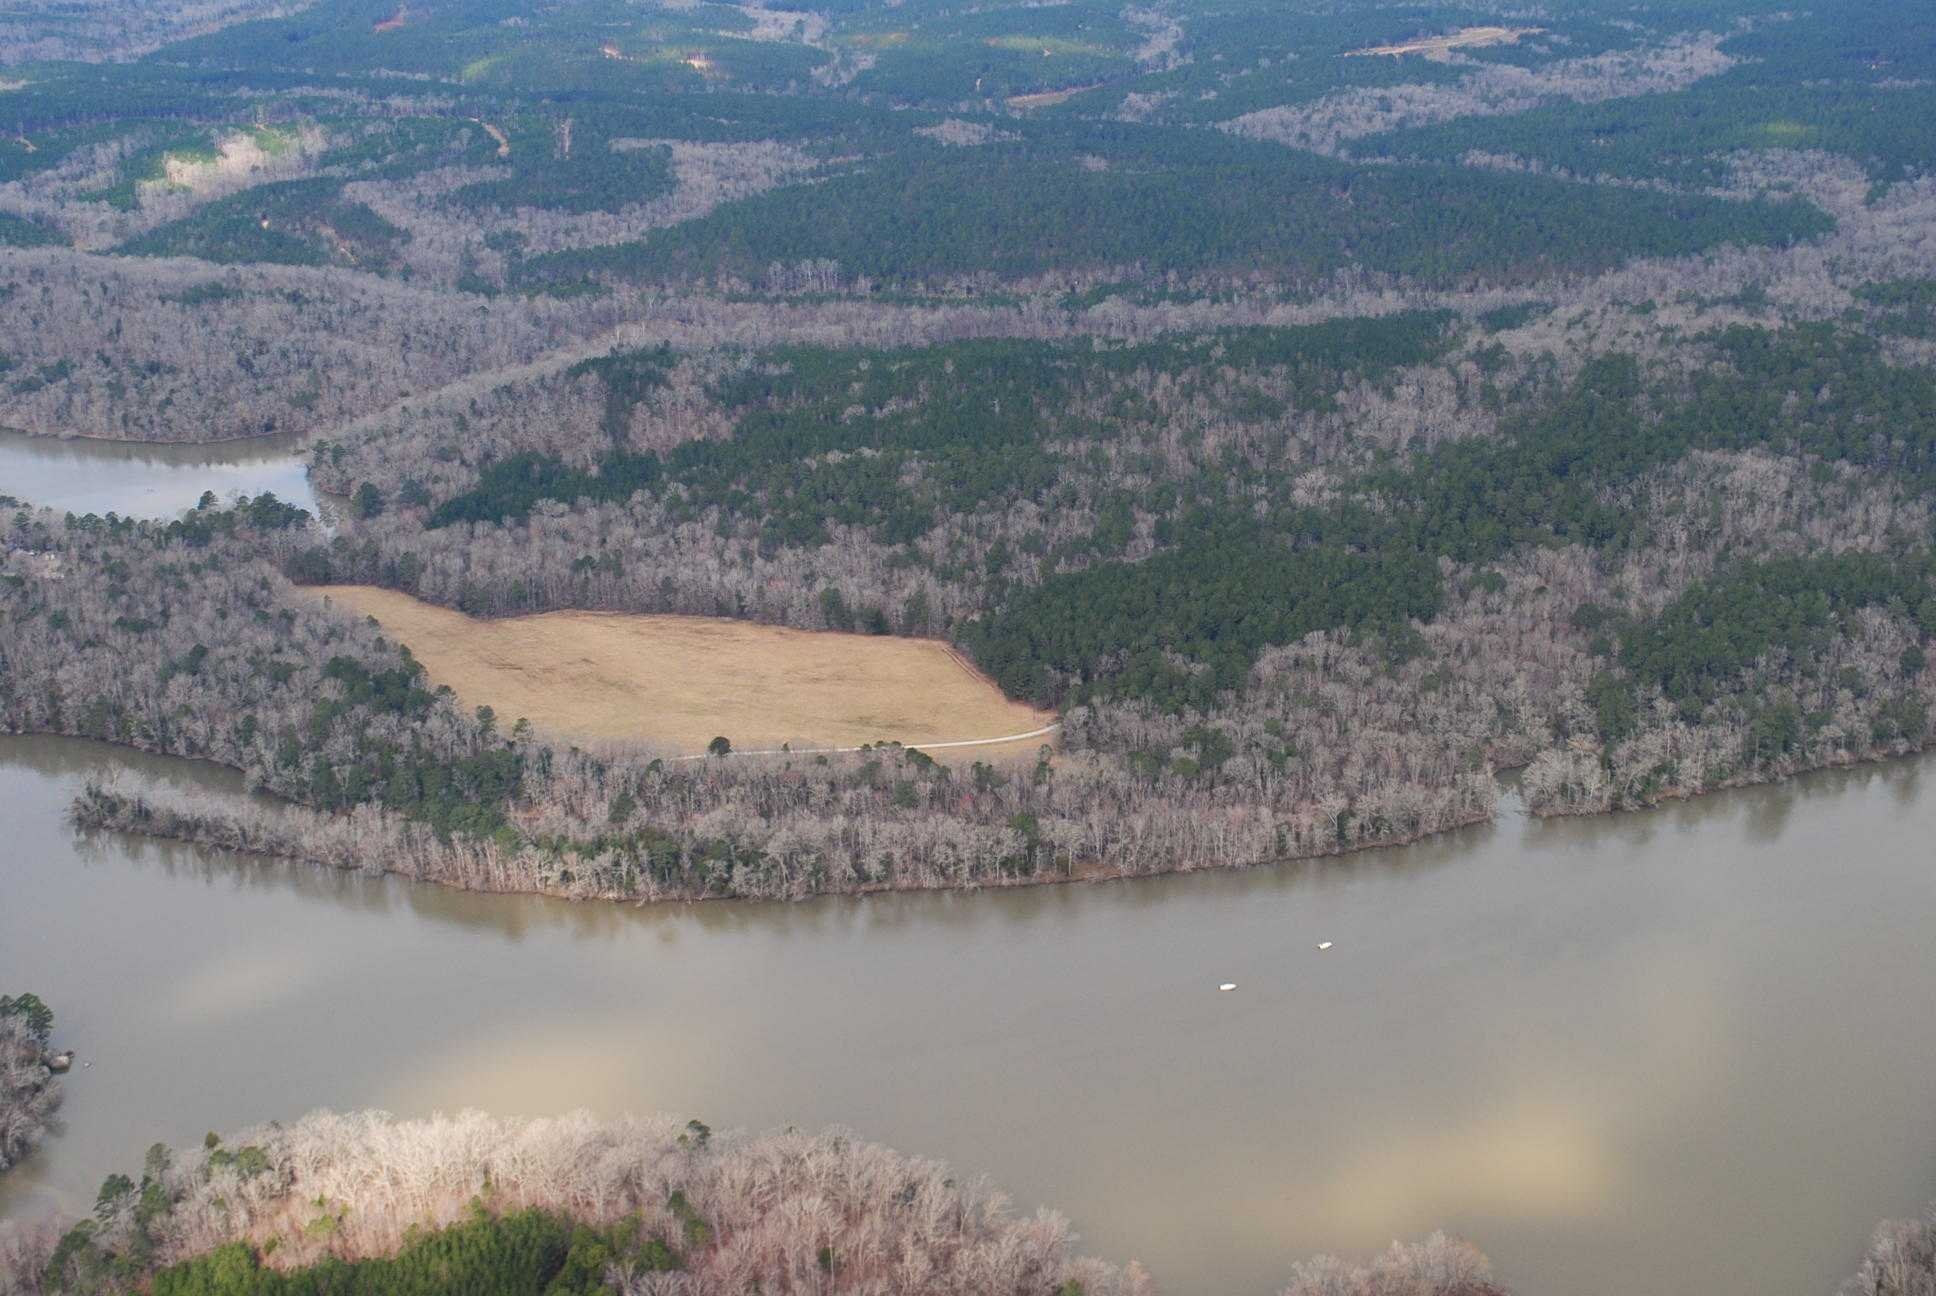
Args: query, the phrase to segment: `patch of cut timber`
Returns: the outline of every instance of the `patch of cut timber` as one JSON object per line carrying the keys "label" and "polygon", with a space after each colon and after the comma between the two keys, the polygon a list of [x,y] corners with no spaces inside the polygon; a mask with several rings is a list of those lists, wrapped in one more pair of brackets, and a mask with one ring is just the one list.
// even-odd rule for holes
{"label": "patch of cut timber", "polygon": [[1027,110],[1058,105],[1080,94],[1100,88],[1102,83],[1093,83],[1056,90],[1010,96],[1005,101],[1007,107],[1014,110]]}
{"label": "patch of cut timber", "polygon": [[[435,685],[448,685],[466,707],[489,705],[506,727],[522,716],[542,730],[566,737],[648,743],[684,754],[703,753],[714,736],[726,736],[737,750],[833,748],[890,740],[917,747],[937,746],[935,757],[962,763],[1031,754],[1051,737],[1040,734],[1056,717],[1010,699],[941,641],[801,630],[720,618],[565,611],[502,619],[477,619],[388,590],[365,586],[322,586],[308,591],[353,614],[372,616],[389,636],[407,646]],[[1003,739],[1027,734],[999,744],[939,748],[938,744]]]}

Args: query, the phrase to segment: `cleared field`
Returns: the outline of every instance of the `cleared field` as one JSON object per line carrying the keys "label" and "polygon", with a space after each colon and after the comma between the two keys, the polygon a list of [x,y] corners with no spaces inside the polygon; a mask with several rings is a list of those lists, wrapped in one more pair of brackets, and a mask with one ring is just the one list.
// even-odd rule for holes
{"label": "cleared field", "polygon": [[1545,30],[1537,27],[1511,28],[1496,26],[1466,27],[1450,34],[1395,44],[1365,48],[1348,52],[1346,57],[1383,56],[1400,57],[1418,52],[1429,57],[1442,56],[1457,48],[1477,48],[1500,44],[1515,44],[1523,36],[1537,34]]}
{"label": "cleared field", "polygon": [[1004,101],[1010,109],[1025,110],[1056,105],[1067,101],[1075,96],[1101,87],[1101,82],[1056,90],[1011,96]]}
{"label": "cleared field", "polygon": [[[387,590],[364,586],[324,586],[311,591],[354,613],[370,616],[414,653],[434,683],[447,685],[469,706],[490,705],[506,725],[521,716],[545,731],[582,738],[648,742],[683,753],[700,754],[715,736],[726,736],[737,749],[846,747],[889,739],[917,747],[1025,734],[1053,723],[1054,716],[1010,700],[939,641],[794,630],[724,619],[679,616],[560,612],[498,620],[476,619]],[[944,749],[935,754],[968,761],[1032,751],[1046,738],[1038,736],[1003,745]]]}

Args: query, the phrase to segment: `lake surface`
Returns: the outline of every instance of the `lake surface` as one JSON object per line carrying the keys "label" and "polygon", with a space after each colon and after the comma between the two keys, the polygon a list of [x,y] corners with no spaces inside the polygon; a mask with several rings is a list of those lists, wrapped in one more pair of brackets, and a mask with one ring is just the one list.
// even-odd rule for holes
{"label": "lake surface", "polygon": [[239,492],[253,496],[269,490],[281,499],[321,515],[317,498],[308,481],[297,434],[210,445],[173,445],[39,437],[0,428],[0,493],[76,514],[116,512],[137,518],[171,517],[195,505],[204,492],[212,490],[225,502]]}
{"label": "lake surface", "polygon": [[998,1180],[1023,1205],[1064,1209],[1095,1253],[1148,1264],[1166,1292],[1267,1296],[1312,1252],[1363,1254],[1441,1226],[1475,1238],[1522,1296],[1827,1294],[1854,1266],[1875,1221],[1916,1211],[1936,1192],[1935,766],[1921,760],[1840,772],[1631,816],[1541,824],[1516,817],[1410,848],[1257,871],[991,893],[643,908],[475,895],[72,830],[62,812],[90,771],[233,789],[233,777],[66,740],[0,738],[0,986],[39,991],[57,1010],[59,1039],[93,1064],[69,1077],[65,1133],[0,1182],[0,1212],[87,1207],[106,1172],[137,1168],[145,1146],[325,1106],[423,1113],[472,1105],[509,1113],[664,1111],[726,1127],[835,1124]]}

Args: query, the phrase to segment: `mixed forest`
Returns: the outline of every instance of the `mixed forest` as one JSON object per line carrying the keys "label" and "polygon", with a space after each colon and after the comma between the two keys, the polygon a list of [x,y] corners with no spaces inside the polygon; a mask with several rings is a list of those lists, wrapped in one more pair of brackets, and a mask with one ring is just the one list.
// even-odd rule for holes
{"label": "mixed forest", "polygon": [[[296,432],[331,520],[269,498],[217,497],[179,517],[57,516],[20,497],[0,511],[0,727],[97,737],[235,766],[280,803],[217,808],[92,787],[80,819],[480,887],[636,898],[993,884],[1260,862],[1405,840],[1491,816],[1503,768],[1536,814],[1602,811],[1921,748],[1929,739],[1936,607],[1936,179],[1929,176],[1936,41],[1902,6],[1565,2],[1527,21],[1483,5],[1156,4],[739,6],[325,1],[212,5],[110,39],[112,6],[28,8],[0,29],[0,358],[8,424],[31,433],[193,442]],[[455,700],[398,644],[304,591],[341,582],[380,585],[483,618],[559,609],[689,614],[952,642],[1005,692],[1059,714],[1051,747],[969,767],[885,743],[852,756],[682,762],[649,744],[591,746]]]}
{"label": "mixed forest", "polygon": [[[1901,0],[1379,0],[555,0],[20,0],[0,14],[0,429],[159,444],[288,438],[329,507],[221,490],[169,517],[57,513],[0,474],[0,732],[74,734],[238,768],[255,796],[206,802],[100,782],[74,802],[76,821],[484,890],[637,901],[1012,885],[1255,864],[1391,844],[1491,818],[1506,770],[1532,814],[1601,813],[1928,747],[1936,696],[1936,24]],[[0,1230],[0,1294],[944,1292],[1130,1296],[1152,1290],[1140,1268],[1081,1257],[1063,1219],[1015,1214],[993,1188],[842,1134],[715,1135],[699,1122],[317,1116],[148,1156],[105,1182],[89,1218]],[[315,587],[374,584],[483,619],[566,609],[727,617],[802,630],[944,639],[1005,694],[1056,713],[1054,739],[987,760],[944,761],[897,743],[762,759],[577,739],[457,698],[400,642]],[[1502,1296],[1479,1252],[1441,1235],[1359,1265],[1321,1258],[1290,1274],[1287,1296]],[[0,1169],[31,1150],[57,1105],[45,1004],[0,997]],[[1936,1217],[1881,1228],[1847,1296],[1936,1292]]]}

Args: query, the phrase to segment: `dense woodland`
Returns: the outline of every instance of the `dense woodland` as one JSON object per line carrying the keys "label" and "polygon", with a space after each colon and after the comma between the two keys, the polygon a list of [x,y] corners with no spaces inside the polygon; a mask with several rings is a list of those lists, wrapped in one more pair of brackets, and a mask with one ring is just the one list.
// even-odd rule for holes
{"label": "dense woodland", "polygon": [[[1238,315],[1326,297],[1567,286],[1643,257],[1703,257],[1725,247],[1790,249],[1824,237],[1841,215],[1797,185],[1743,174],[1743,162],[1771,155],[1847,157],[1878,183],[1914,181],[1925,165],[1928,38],[1893,5],[1863,2],[1853,18],[1751,0],[1608,11],[1593,0],[1559,4],[1530,35],[1441,57],[1364,57],[1364,49],[1499,20],[1489,3],[1337,12],[1331,5],[1232,0],[1198,6],[1028,5],[639,6],[591,0],[537,10],[516,0],[443,0],[410,8],[376,0],[222,0],[169,8],[95,1],[16,6],[0,27],[0,300],[10,424],[49,434],[183,441],[333,429],[438,389],[473,393],[479,377],[558,360],[631,327],[683,346],[785,342],[765,316],[723,317],[734,302],[783,299],[823,336],[856,316],[921,300],[953,308],[976,334],[1114,333],[1100,302],[1216,303]],[[874,336],[902,337],[883,316]]]}
{"label": "dense woodland", "polygon": [[[179,1149],[150,1147],[139,1173],[109,1175],[88,1220],[0,1227],[0,1296],[147,1291],[157,1296],[286,1296],[419,1293],[423,1296],[736,1296],[740,1293],[959,1293],[966,1296],[1148,1296],[1157,1289],[1140,1266],[1080,1257],[1068,1221],[1046,1209],[1024,1216],[984,1180],[959,1180],[943,1164],[908,1157],[846,1133],[716,1134],[701,1122],[657,1118],[601,1123],[582,1113],[555,1119],[505,1121],[474,1112],[410,1122],[371,1112],[339,1115],[324,1112]],[[1477,1249],[1439,1233],[1415,1245],[1396,1244],[1364,1268],[1323,1256],[1298,1267],[1284,1296],[1504,1296]]]}
{"label": "dense woodland", "polygon": [[[0,153],[0,300],[10,421],[34,431],[177,440],[301,433],[315,483],[347,501],[334,529],[262,500],[219,500],[154,523],[8,510],[0,601],[0,725],[94,736],[235,765],[278,805],[165,805],[111,786],[90,791],[80,817],[468,885],[608,896],[765,895],[1054,879],[1250,863],[1393,842],[1489,817],[1506,766],[1536,813],[1597,811],[1920,748],[1930,734],[1936,201],[1915,104],[1936,46],[1886,3],[1832,14],[1733,0],[1621,10],[1575,0],[1522,27],[1484,6],[965,6],[942,0],[823,9],[328,0],[283,10],[215,5],[158,48],[47,52],[63,10],[11,44]],[[373,582],[483,617],[562,608],[688,613],[952,641],[1008,692],[1061,713],[1057,748],[997,767],[951,768],[890,746],[850,758],[675,762],[647,746],[595,751],[440,696],[403,648],[317,602],[304,585]],[[1661,121],[1701,123],[1662,145]]]}
{"label": "dense woodland", "polygon": [[0,994],[0,1171],[4,1171],[30,1153],[44,1136],[61,1100],[62,1090],[48,1063],[54,1014],[36,994],[24,993],[16,996]]}
{"label": "dense woodland", "polygon": [[[1334,349],[1447,355],[1457,327],[1442,316],[1395,315],[1369,322],[1214,335],[1197,344],[1073,351],[1061,343],[955,345],[910,355],[800,353],[727,371],[700,388],[661,350],[594,359],[569,376],[606,446],[630,439],[639,407],[661,398],[718,403],[725,436],[654,451],[612,448],[589,468],[529,450],[393,501],[366,479],[354,494],[365,520],[331,538],[273,499],[204,507],[168,524],[11,513],[4,713],[10,729],[65,731],[226,762],[304,810],[163,806],[102,788],[82,806],[87,819],[470,885],[590,895],[795,895],[830,889],[993,883],[1251,862],[1400,840],[1490,814],[1493,766],[1530,762],[1522,793],[1541,812],[1603,809],[1921,746],[1931,699],[1926,647],[1936,623],[1924,482],[1931,382],[1851,326],[1733,327],[1705,337],[1697,366],[1608,354],[1574,372],[1497,374],[1487,436],[1441,440],[1403,454],[1341,442],[1320,496],[1282,499],[1264,451],[1247,467],[1245,412],[1309,404],[1314,454],[1342,424]],[[587,752],[499,717],[465,714],[425,685],[407,651],[301,594],[291,581],[374,580],[481,613],[581,605],[732,614],[820,627],[954,635],[1010,690],[1063,707],[1062,751],[1026,767],[962,771],[890,747],[858,757],[667,763],[648,750]],[[1133,397],[1149,392],[1231,418],[1209,472],[1185,443],[1161,482],[1097,499],[1071,480],[1071,465],[1162,447],[1173,421],[1161,404],[1139,424]],[[832,527],[843,496],[858,510],[839,528],[855,577],[812,584],[787,559],[814,539],[773,529]],[[973,398],[919,396],[946,366],[983,371],[990,407],[1008,399],[1017,430],[974,417]],[[1000,523],[1053,513],[1095,518],[1058,547],[1051,531],[1003,535]],[[639,547],[585,526],[662,536],[667,562],[631,573]],[[1206,379],[1231,351],[1271,358],[1246,384]],[[769,468],[831,447],[825,478]],[[718,566],[672,561],[695,542],[719,553]],[[1002,453],[983,457],[961,427],[987,428]]]}
{"label": "dense woodland", "polygon": [[[71,732],[241,767],[254,785],[295,805],[160,804],[101,788],[79,806],[83,819],[487,889],[619,897],[802,895],[828,890],[990,884],[1207,866],[1398,840],[1487,814],[1495,794],[1482,771],[1460,767],[1434,787],[1403,750],[1376,757],[1397,778],[1366,779],[1358,754],[1312,749],[1284,762],[1225,759],[1208,768],[1138,766],[1077,753],[1015,766],[952,768],[889,744],[855,757],[672,762],[648,750],[589,751],[532,733],[514,718],[466,712],[426,684],[408,651],[290,586],[275,564],[301,568],[318,537],[305,516],[264,496],[230,510],[211,505],[169,524],[75,520],[14,511],[7,543],[14,556],[0,589],[14,633],[0,646],[0,711],[9,730]],[[1389,727],[1397,720],[1369,699],[1346,712]],[[1217,744],[1209,732],[1178,741]]]}

